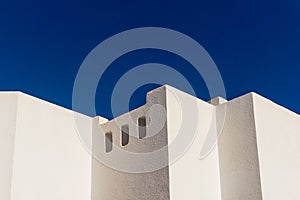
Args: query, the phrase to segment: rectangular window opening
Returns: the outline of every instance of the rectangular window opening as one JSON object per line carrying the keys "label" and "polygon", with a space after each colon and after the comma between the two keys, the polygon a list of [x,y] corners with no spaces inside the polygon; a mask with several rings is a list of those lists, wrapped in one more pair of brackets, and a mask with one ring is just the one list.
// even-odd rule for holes
{"label": "rectangular window opening", "polygon": [[128,145],[129,141],[129,126],[127,125],[123,125],[121,128],[122,135],[121,138],[122,136],[121,142],[122,140],[122,146],[124,146]]}
{"label": "rectangular window opening", "polygon": [[140,117],[138,120],[139,134],[139,138],[141,139],[145,137],[146,137],[146,117]]}
{"label": "rectangular window opening", "polygon": [[113,147],[113,141],[112,132],[109,132],[105,134],[105,141],[106,153],[111,152]]}

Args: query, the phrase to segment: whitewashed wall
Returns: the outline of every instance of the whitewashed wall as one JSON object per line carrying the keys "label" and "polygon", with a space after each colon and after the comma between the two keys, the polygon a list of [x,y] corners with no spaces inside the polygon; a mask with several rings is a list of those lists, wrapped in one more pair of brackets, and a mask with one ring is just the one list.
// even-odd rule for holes
{"label": "whitewashed wall", "polygon": [[[195,200],[201,199],[218,200],[280,200],[285,199],[300,200],[300,116],[254,93],[250,93],[230,101],[218,99],[210,104],[169,86],[164,86],[147,94],[147,104],[137,109],[110,121],[100,117],[91,118],[57,106],[19,92],[0,92],[0,200],[7,200],[144,200],[161,199],[180,200],[184,199]],[[167,151],[161,154],[158,160],[152,163],[137,163],[145,167],[159,165],[159,159],[172,164],[157,171],[137,174],[113,169],[91,157],[91,151],[105,152],[105,144],[95,138],[100,128],[113,133],[114,148],[110,153],[104,154],[104,160],[113,163],[121,162],[125,167],[135,166],[130,157],[119,158],[115,153],[116,147],[135,152],[148,152],[169,144]],[[151,138],[137,139],[139,129],[131,121],[137,121],[140,116],[148,117],[150,106],[159,103],[166,111],[165,115],[158,112],[147,132],[151,133],[155,128],[155,124],[166,119],[166,123],[158,133]],[[131,128],[129,144],[121,147],[120,130],[113,122],[128,124]],[[208,135],[217,137],[218,130],[221,134],[217,144],[204,158],[200,156],[207,142]],[[182,144],[188,144],[182,155],[173,159]],[[80,132],[76,119],[80,119]],[[151,123],[147,117],[147,123]]]}

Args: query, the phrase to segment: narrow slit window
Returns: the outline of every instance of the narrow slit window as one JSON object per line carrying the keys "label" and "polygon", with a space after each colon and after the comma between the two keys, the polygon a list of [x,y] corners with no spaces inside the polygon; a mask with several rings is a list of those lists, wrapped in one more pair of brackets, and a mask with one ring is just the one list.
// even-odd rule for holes
{"label": "narrow slit window", "polygon": [[105,141],[106,153],[111,152],[113,147],[113,141],[112,132],[109,132],[105,134]]}
{"label": "narrow slit window", "polygon": [[126,146],[129,142],[129,126],[127,125],[123,125],[121,128],[121,132],[122,132],[121,136],[122,146]]}
{"label": "narrow slit window", "polygon": [[140,117],[138,120],[139,137],[141,139],[145,137],[146,137],[146,118],[144,117]]}

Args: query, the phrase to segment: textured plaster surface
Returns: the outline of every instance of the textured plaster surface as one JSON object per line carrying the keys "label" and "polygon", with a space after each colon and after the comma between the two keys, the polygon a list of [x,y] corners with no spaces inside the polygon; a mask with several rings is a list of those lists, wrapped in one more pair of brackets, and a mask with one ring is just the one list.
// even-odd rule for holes
{"label": "textured plaster surface", "polygon": [[[24,94],[20,92],[0,92],[0,200],[7,200],[111,200],[180,200],[184,199],[195,200],[201,199],[210,200],[280,200],[285,199],[300,200],[300,116],[254,93],[251,93],[229,101],[219,97],[213,99],[208,103],[187,94],[169,86],[164,86],[148,93],[147,102],[144,106],[109,121],[101,117],[91,118]],[[117,152],[118,148],[134,154],[153,152],[167,146],[166,150],[154,155],[154,160],[135,162],[134,156],[121,156]],[[137,122],[140,117],[146,117],[147,126],[146,131],[147,137],[140,139]],[[124,147],[121,142],[121,131],[119,127],[127,124],[129,128],[129,143]],[[102,139],[107,132],[111,132],[113,141],[112,150],[107,153]],[[134,173],[135,169],[147,171],[149,167],[157,167],[163,163],[167,164],[158,170],[141,173]],[[158,105],[164,110],[151,110],[153,105]],[[155,132],[161,121],[165,121],[159,131]],[[111,166],[122,166],[122,171]],[[97,154],[102,155],[99,163]],[[151,120],[150,113],[154,116]]]}
{"label": "textured plaster surface", "polygon": [[[145,117],[148,125],[146,133],[150,134],[154,131],[150,128],[158,122],[150,121],[148,114],[152,104],[160,104],[165,108],[166,103],[165,92],[165,88],[160,88],[147,95],[147,104],[144,106],[100,125],[104,133],[108,132],[112,132],[113,138],[113,149],[102,159],[102,163],[95,159],[93,161],[93,199],[118,200],[150,200],[154,199],[159,200],[165,200],[170,199],[169,194],[169,170],[167,166],[155,171],[142,173],[125,172],[121,170],[132,169],[138,165],[139,167],[137,171],[144,168],[142,166],[157,165],[161,162],[167,163],[168,159],[167,150],[158,155],[156,163],[154,159],[150,164],[148,161],[137,160],[141,163],[136,163],[137,161],[132,157],[127,154],[121,157],[116,151],[118,148],[135,154],[151,152],[161,148],[167,145],[167,127],[166,123],[159,132],[153,136],[148,138],[139,139],[137,122],[139,117]],[[124,146],[121,146],[121,132],[120,127],[123,125],[129,125],[129,134],[130,136],[128,145]],[[98,151],[106,151],[103,147],[104,145],[99,144],[99,140],[95,140],[93,143],[93,147],[96,155]],[[113,164],[109,166],[122,166],[123,168],[119,170],[106,166],[108,164]],[[164,120],[159,118],[164,115],[157,115],[158,117],[151,120]],[[95,128],[93,134],[99,134],[99,129]]]}
{"label": "textured plaster surface", "polygon": [[258,95],[254,95],[255,122],[256,126],[257,138],[258,152],[263,198],[269,200],[279,200],[283,199],[296,200],[300,199],[300,116],[274,103],[269,100]]}
{"label": "textured plaster surface", "polygon": [[[200,152],[207,134],[213,134],[210,130],[211,126],[215,126],[214,115],[214,107],[207,103],[174,88],[167,86],[168,127],[168,134],[169,138],[175,138],[184,141],[186,136],[194,133],[193,140],[187,141],[189,145],[183,155],[177,159],[175,163],[171,164],[169,168],[170,174],[170,183],[171,199],[174,200],[190,199],[188,200],[207,199],[217,200],[221,199],[220,186],[219,166],[218,159],[218,146],[213,150],[210,155],[204,159],[200,159]],[[176,144],[173,148],[172,145],[169,150],[170,157],[173,157],[172,153],[176,152],[177,147]],[[180,144],[184,144],[182,141]]]}
{"label": "textured plaster surface", "polygon": [[[11,196],[5,200],[52,200],[54,199],[59,200],[68,199],[77,200],[90,199],[91,189],[91,157],[83,147],[75,130],[73,112],[54,105],[29,96],[22,93],[17,93],[18,99],[17,119],[10,122],[16,122],[15,129],[15,135],[12,172],[11,181]],[[82,115],[80,115],[86,122],[86,129],[88,133],[90,128],[92,119]]]}
{"label": "textured plaster surface", "polygon": [[[218,143],[220,170],[220,176],[222,192],[222,200],[237,200],[241,199],[246,200],[261,200],[262,198],[261,189],[257,148],[256,130],[255,127],[253,107],[253,94],[250,93],[221,105],[217,108],[217,114],[219,109],[226,107],[226,112],[224,124],[219,124],[219,130],[221,133]],[[221,121],[221,118],[217,119]]]}
{"label": "textured plaster surface", "polygon": [[7,200],[11,199],[10,198],[11,180],[13,164],[14,142],[16,128],[17,116],[18,93],[5,92],[0,94],[0,119],[1,123],[0,130],[0,199]]}

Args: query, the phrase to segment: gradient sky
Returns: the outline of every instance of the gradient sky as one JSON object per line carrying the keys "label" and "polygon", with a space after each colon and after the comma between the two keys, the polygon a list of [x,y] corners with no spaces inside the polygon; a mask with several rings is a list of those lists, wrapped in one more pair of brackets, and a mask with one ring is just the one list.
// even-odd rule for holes
{"label": "gradient sky", "polygon": [[[139,0],[119,1],[30,1],[1,1],[0,8],[0,90],[15,90],[23,92],[68,108],[72,108],[72,90],[76,74],[83,60],[94,47],[107,38],[115,34],[132,28],[152,26],[170,28],[186,34],[196,40],[208,51],[220,70],[226,89],[228,100],[251,91],[256,92],[300,114],[300,4],[299,0],[290,0],[282,1],[276,0],[228,1],[177,1],[171,0],[161,1],[143,1]],[[111,65],[101,83],[105,88],[99,87],[97,91],[97,114],[111,119],[110,100],[112,89],[117,79],[130,68],[145,63],[156,62],[172,66],[185,75],[187,79],[193,83],[198,97],[204,100],[209,100],[208,92],[201,76],[194,73],[187,62],[175,55],[158,50],[140,50],[122,56]],[[146,85],[137,90],[132,97],[130,103],[130,110],[145,103],[145,93],[158,85]]]}

